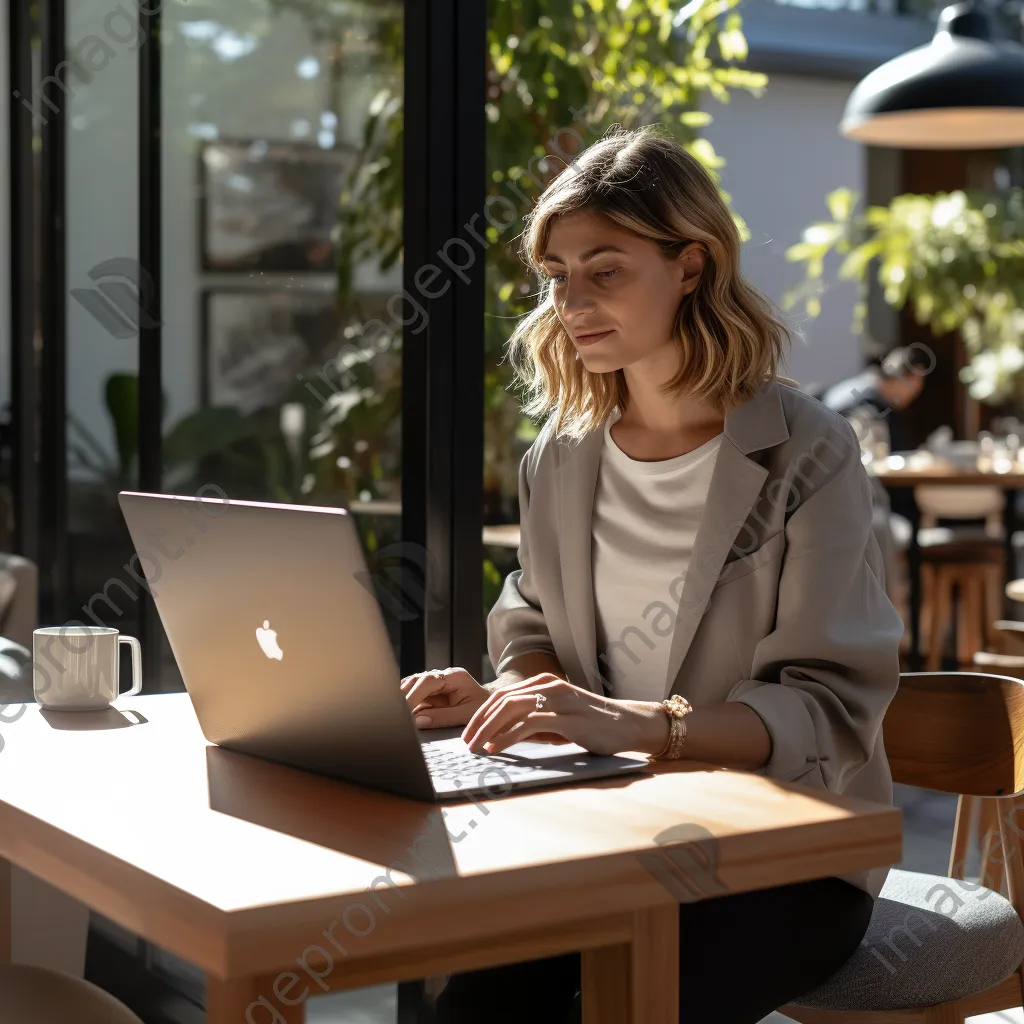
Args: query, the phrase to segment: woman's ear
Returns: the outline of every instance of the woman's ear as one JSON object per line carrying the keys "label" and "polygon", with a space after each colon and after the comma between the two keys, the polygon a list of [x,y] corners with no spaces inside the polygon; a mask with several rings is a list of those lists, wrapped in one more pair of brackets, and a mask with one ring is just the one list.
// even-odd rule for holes
{"label": "woman's ear", "polygon": [[707,257],[707,253],[702,243],[694,242],[686,246],[678,257],[681,267],[681,279],[684,295],[692,293],[698,285]]}

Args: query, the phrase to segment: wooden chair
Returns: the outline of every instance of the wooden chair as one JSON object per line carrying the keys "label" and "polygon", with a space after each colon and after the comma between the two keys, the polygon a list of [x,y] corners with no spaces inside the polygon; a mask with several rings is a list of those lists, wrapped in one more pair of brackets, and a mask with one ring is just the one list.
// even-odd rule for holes
{"label": "wooden chair", "polygon": [[[989,836],[998,826],[998,809],[995,801],[965,796],[960,806],[955,830],[951,863],[962,861],[969,845],[971,820],[976,820],[980,849],[980,863],[979,876],[986,886],[1005,893],[1005,877]],[[1010,620],[996,620],[992,626],[989,645],[993,650],[979,651],[973,656],[975,670],[1024,679],[1024,623]]]}
{"label": "wooden chair", "polygon": [[881,892],[865,938],[847,963],[821,985],[779,1011],[802,1024],[962,1024],[968,1017],[1024,1005],[1024,921],[1024,802],[1019,799],[1024,793],[1024,680],[970,672],[945,674],[903,673],[898,690],[884,720],[884,741],[894,782],[959,795],[961,807],[965,797],[989,797],[998,810],[998,846],[1005,862],[1009,899],[975,884],[893,868]]}
{"label": "wooden chair", "polygon": [[66,974],[40,967],[11,964],[0,964],[0,1024],[124,1024],[144,1024],[141,1020],[118,1000],[93,984]]}

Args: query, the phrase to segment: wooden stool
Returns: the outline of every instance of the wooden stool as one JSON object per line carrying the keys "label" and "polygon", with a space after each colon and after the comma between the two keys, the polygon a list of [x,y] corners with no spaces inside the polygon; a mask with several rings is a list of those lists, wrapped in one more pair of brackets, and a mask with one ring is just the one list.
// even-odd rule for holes
{"label": "wooden stool", "polygon": [[[991,624],[1000,615],[1004,554],[999,543],[955,542],[922,549],[921,575],[926,607],[922,611],[922,620],[928,624],[928,639],[925,665],[926,671],[937,671],[941,666],[945,628],[951,624],[956,626],[956,660],[960,666],[971,666],[975,653],[988,647],[992,632]],[[954,619],[954,592],[957,598],[957,611]]]}

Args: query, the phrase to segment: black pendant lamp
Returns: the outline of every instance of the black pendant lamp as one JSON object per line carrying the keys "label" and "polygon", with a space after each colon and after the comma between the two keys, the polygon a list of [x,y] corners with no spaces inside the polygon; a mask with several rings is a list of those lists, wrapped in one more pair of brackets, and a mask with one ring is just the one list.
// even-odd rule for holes
{"label": "black pendant lamp", "polygon": [[870,73],[856,86],[847,103],[841,125],[842,135],[867,144],[910,149],[985,149],[1024,145],[1024,46],[995,38],[990,18],[977,4],[969,2],[950,5],[941,12],[933,41],[890,60]]}

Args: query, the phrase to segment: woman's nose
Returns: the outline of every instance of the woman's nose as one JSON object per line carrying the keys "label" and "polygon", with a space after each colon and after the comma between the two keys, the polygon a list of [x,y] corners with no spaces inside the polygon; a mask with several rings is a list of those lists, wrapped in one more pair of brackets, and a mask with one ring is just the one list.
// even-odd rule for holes
{"label": "woman's nose", "polygon": [[566,285],[563,295],[563,309],[568,313],[592,311],[595,306],[594,296],[584,281],[574,282],[570,280]]}

